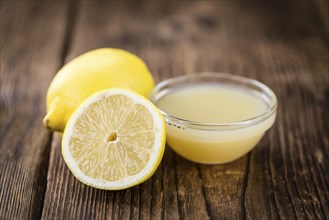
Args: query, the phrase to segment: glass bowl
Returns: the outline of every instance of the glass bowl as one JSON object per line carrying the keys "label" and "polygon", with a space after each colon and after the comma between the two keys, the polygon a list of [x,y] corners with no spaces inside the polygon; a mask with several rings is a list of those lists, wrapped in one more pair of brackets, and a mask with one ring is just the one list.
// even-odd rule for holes
{"label": "glass bowl", "polygon": [[255,117],[244,120],[225,123],[211,123],[207,122],[186,120],[169,114],[159,107],[159,110],[164,116],[167,128],[167,143],[176,153],[189,160],[200,163],[207,164],[217,164],[230,162],[241,157],[253,149],[261,139],[269,128],[274,124],[276,116],[277,102],[276,96],[272,90],[261,82],[252,79],[225,73],[201,73],[197,74],[190,74],[165,80],[156,85],[148,98],[157,106],[158,101],[167,94],[178,89],[183,89],[191,85],[198,85],[207,83],[232,86],[249,91],[256,95],[266,103],[267,108],[265,112]]}

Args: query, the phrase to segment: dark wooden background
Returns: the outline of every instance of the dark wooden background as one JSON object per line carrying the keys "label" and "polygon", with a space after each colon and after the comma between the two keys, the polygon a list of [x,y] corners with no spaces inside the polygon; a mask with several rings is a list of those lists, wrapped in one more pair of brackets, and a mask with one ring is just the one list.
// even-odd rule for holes
{"label": "dark wooden background", "polygon": [[[152,1],[112,2],[76,1],[0,1],[0,48],[1,52],[0,113],[0,219],[210,219],[328,219],[329,213],[329,75],[328,38],[329,34],[328,1],[301,0],[297,1]],[[47,89],[55,73],[65,62],[86,51],[101,47],[119,47],[135,53],[146,61],[157,83],[170,77],[194,72],[209,71],[227,72],[254,78],[270,86],[276,93],[279,100],[278,117],[275,125],[256,148],[246,156],[230,164],[211,166],[201,165],[184,160],[167,147],[162,163],[152,178],[137,187],[115,192],[98,190],[84,185],[74,178],[62,159],[60,148],[61,135],[49,133],[42,125],[42,119],[45,113],[45,98]]]}

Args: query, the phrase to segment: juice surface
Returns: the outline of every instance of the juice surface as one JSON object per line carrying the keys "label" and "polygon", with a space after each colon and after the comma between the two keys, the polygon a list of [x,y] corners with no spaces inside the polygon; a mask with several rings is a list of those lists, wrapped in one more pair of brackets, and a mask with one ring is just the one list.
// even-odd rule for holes
{"label": "juice surface", "polygon": [[178,118],[197,122],[220,123],[235,122],[250,119],[258,116],[266,112],[268,106],[262,99],[247,89],[243,89],[239,87],[221,84],[208,84],[193,85],[175,89],[162,97],[158,100],[157,105],[160,109],[169,114]]}

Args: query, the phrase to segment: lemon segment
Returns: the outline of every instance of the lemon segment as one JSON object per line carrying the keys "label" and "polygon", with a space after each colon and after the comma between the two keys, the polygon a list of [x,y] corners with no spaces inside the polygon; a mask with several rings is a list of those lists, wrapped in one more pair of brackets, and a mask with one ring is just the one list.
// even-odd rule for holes
{"label": "lemon segment", "polygon": [[63,132],[66,124],[73,111],[87,98],[91,95],[101,90],[117,87],[130,89],[146,97],[147,97],[154,87],[154,82],[152,76],[144,62],[140,58],[129,52],[124,50],[111,48],[103,48],[90,51],[77,57],[62,67],[55,76],[49,87],[47,94],[47,113],[43,121],[45,126],[50,130]]}
{"label": "lemon segment", "polygon": [[146,181],[155,171],[160,163],[164,152],[165,144],[165,123],[163,117],[157,108],[148,100],[144,97],[132,91],[121,89],[109,89],[97,93],[93,95],[81,104],[73,114],[68,122],[63,135],[62,144],[62,152],[64,160],[77,179],[86,184],[97,188],[109,190],[116,190],[128,188]]}

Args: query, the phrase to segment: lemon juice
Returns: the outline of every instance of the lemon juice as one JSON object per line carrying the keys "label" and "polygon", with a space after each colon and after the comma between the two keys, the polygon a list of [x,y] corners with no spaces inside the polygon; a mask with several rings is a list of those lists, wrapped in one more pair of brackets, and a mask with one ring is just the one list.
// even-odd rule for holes
{"label": "lemon juice", "polygon": [[[167,142],[177,153],[190,160],[201,163],[212,164],[229,162],[242,156],[251,150],[260,140],[264,134],[272,125],[275,119],[275,113],[264,120],[256,122],[249,122],[268,112],[269,106],[261,95],[261,94],[244,87],[221,83],[203,83],[199,84],[178,86],[163,92],[161,97],[157,100],[156,104],[166,117],[167,121]],[[248,123],[253,125],[247,126],[243,126]]]}
{"label": "lemon juice", "polygon": [[267,104],[258,97],[247,91],[233,86],[219,86],[215,84],[206,84],[204,85],[196,85],[187,87],[183,89],[177,89],[171,92],[160,99],[157,105],[167,113],[179,118],[197,122],[220,123],[224,123],[240,121],[252,118],[264,113],[267,108]]}

